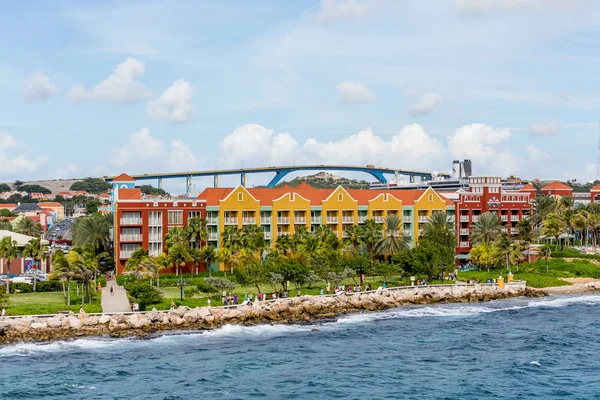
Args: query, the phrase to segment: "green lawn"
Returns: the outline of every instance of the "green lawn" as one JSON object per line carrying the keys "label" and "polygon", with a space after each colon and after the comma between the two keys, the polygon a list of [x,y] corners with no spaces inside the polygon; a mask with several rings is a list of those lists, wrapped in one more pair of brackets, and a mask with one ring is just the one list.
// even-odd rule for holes
{"label": "green lawn", "polygon": [[[73,290],[71,301],[71,306],[66,306],[66,301],[61,292],[49,292],[27,293],[11,294],[8,299],[8,303],[4,304],[7,315],[21,315],[44,314],[54,314],[58,311],[67,310],[71,310],[77,313],[81,302],[81,297],[76,297],[75,292]],[[89,313],[97,313],[102,311],[99,301],[94,304],[84,304],[84,310]]]}

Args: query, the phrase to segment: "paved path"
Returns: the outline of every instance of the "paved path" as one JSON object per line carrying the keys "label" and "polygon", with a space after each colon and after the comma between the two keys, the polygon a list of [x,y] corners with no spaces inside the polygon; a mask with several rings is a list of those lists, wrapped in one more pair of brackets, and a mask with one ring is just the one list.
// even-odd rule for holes
{"label": "paved path", "polygon": [[[125,290],[122,286],[118,286],[115,281],[108,281],[107,286],[102,288],[102,294],[101,298],[102,312],[107,313],[130,312],[131,310],[129,301],[126,294]],[[115,294],[111,296],[110,291],[112,285]]]}

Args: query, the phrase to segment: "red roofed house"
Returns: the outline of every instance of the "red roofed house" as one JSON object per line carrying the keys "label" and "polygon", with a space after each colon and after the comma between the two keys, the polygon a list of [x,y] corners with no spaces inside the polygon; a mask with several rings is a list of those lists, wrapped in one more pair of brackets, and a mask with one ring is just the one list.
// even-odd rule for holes
{"label": "red roofed house", "polygon": [[72,192],[65,191],[55,194],[58,196],[60,196],[64,198],[65,199],[72,199],[74,197]]}
{"label": "red roofed house", "polygon": [[564,196],[568,197],[572,197],[573,193],[573,188],[561,182],[556,181],[542,187],[541,191],[542,195],[547,196],[558,196],[562,197]]}
{"label": "red roofed house", "polygon": [[533,186],[530,184],[528,183],[519,189],[521,190],[519,191],[529,193],[531,199],[535,198],[537,194],[537,189]]}
{"label": "red roofed house", "polygon": [[57,202],[40,202],[39,201],[38,206],[44,210],[49,210],[50,212],[54,212],[56,217],[56,221],[60,221],[64,220],[65,216],[65,210],[63,205]]}
{"label": "red roofed house", "polygon": [[591,198],[591,202],[594,203],[600,202],[600,184],[598,185],[596,185],[590,189]]}
{"label": "red roofed house", "polygon": [[29,195],[31,199],[42,199],[47,197],[42,193],[38,192],[33,192],[35,193],[30,193],[30,195]]}

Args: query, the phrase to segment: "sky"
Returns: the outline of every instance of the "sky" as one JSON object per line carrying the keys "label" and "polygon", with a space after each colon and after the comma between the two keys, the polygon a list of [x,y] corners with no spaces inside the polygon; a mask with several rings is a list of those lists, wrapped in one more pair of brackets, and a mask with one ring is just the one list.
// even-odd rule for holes
{"label": "sky", "polygon": [[[532,178],[588,181],[597,177],[600,106],[600,2],[589,0],[311,0],[116,1],[90,2],[50,0],[43,2],[6,2],[0,15],[0,181],[65,178],[242,167],[318,164],[373,165],[391,168],[449,172],[453,159],[472,159],[474,173]],[[164,182],[173,192],[184,191],[184,182]],[[252,176],[249,184],[266,184],[272,176]],[[197,192],[213,181],[195,178],[194,187]],[[221,178],[221,185],[237,185],[239,178]]]}

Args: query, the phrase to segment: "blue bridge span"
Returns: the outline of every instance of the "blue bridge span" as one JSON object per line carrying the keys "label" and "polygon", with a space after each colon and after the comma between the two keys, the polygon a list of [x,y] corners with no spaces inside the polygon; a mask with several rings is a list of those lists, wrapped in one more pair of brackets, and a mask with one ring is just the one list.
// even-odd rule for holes
{"label": "blue bridge span", "polygon": [[[246,174],[270,173],[274,173],[275,175],[266,186],[271,189],[284,178],[289,173],[301,171],[338,171],[361,172],[369,174],[382,183],[387,183],[386,174],[397,174],[409,176],[411,181],[431,179],[433,173],[420,171],[404,170],[400,170],[388,168],[379,168],[371,165],[363,166],[319,165],[308,165],[304,166],[281,166],[215,170],[149,174],[131,175],[136,181],[153,180],[158,180],[158,188],[162,188],[162,183],[163,179],[167,179],[186,178],[186,193],[192,192],[192,178],[197,177],[207,177],[212,176],[214,179],[214,187],[218,187],[218,177],[222,175],[240,175],[241,185],[246,186]],[[108,182],[113,182],[114,176],[107,176],[102,179]],[[449,176],[444,174],[439,174],[443,176]]]}

